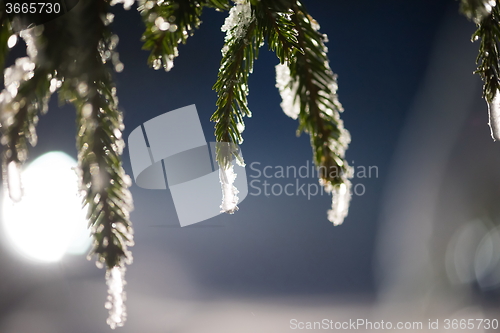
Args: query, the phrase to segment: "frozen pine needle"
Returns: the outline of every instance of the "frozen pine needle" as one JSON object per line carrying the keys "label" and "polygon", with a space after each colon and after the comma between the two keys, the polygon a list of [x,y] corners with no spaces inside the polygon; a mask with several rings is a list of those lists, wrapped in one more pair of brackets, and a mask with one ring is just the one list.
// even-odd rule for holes
{"label": "frozen pine needle", "polygon": [[238,205],[239,199],[237,195],[239,192],[234,185],[234,182],[237,176],[234,170],[234,163],[244,167],[244,162],[241,154],[236,144],[227,142],[218,142],[216,145],[216,149],[217,161],[219,165],[219,175],[222,192],[222,204],[220,205],[221,211],[229,214],[234,214],[234,212],[238,210]]}
{"label": "frozen pine needle", "polygon": [[107,320],[107,324],[113,329],[123,326],[126,319],[125,294],[124,289],[125,282],[124,277],[125,271],[125,267],[116,266],[107,270],[106,275],[106,281],[108,288],[108,298],[105,304],[105,308],[109,310],[109,316]]}

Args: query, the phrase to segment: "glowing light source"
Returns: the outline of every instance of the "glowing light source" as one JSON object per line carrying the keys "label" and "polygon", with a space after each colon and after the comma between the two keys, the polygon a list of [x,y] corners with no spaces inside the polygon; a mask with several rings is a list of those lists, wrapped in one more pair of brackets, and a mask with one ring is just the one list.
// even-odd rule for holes
{"label": "glowing light source", "polygon": [[23,190],[24,195],[21,201],[17,203],[12,202],[8,195],[4,195],[2,206],[2,217],[5,234],[15,249],[25,256],[39,261],[52,262],[59,260],[66,254],[82,254],[88,250],[90,243],[90,238],[84,211],[82,207],[82,200],[78,194],[78,177],[72,168],[77,166],[76,161],[65,153],[59,152],[49,152],[34,160],[22,173]]}

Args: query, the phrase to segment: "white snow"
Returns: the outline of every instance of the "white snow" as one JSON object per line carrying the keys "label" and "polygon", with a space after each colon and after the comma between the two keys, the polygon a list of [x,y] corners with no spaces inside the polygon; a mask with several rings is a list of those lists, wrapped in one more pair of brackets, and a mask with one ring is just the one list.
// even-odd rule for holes
{"label": "white snow", "polygon": [[[346,150],[351,140],[350,133],[345,129],[339,113],[343,111],[336,92],[338,88],[336,80],[336,76],[331,70],[328,61],[325,60],[326,74],[331,76],[331,82],[328,83],[328,89],[324,90],[319,90],[318,93],[321,97],[330,101],[329,105],[318,104],[320,115],[330,121],[335,121],[340,132],[338,139],[329,139],[329,147],[333,153],[341,158],[344,158]],[[294,119],[298,118],[301,109],[300,100],[298,89],[299,85],[298,78],[291,77],[289,62],[276,65],[276,86],[279,90],[282,99],[281,106],[285,114]],[[346,172],[342,177],[343,183],[334,186],[320,179],[320,184],[324,186],[326,191],[332,193],[332,207],[328,212],[328,219],[335,225],[341,225],[347,215],[351,198],[351,183],[348,179],[352,177],[352,169],[348,165],[344,165]],[[324,55],[329,51],[324,44],[328,39],[324,34],[320,45],[314,44],[323,49]],[[313,29],[317,31],[321,28],[318,23],[313,19],[309,21]],[[313,79],[313,83],[320,84]]]}
{"label": "white snow", "polygon": [[290,70],[287,64],[278,64],[276,67],[276,86],[279,90],[282,99],[281,106],[285,114],[293,119],[297,119],[300,112],[300,106],[299,99],[296,97],[298,85],[298,81],[293,81],[290,75]]}
{"label": "white snow", "polygon": [[225,44],[222,50],[222,54],[226,54],[229,48],[227,44],[234,39],[238,40],[245,37],[246,30],[250,24],[255,18],[252,13],[251,5],[248,0],[236,0],[234,5],[229,12],[229,16],[225,20],[224,24],[221,28],[221,31],[226,32],[225,40]]}
{"label": "white snow", "polygon": [[332,198],[332,208],[327,212],[328,216],[328,220],[336,226],[342,224],[345,218],[348,214],[349,207],[351,198],[351,183],[349,180],[345,180],[345,182],[339,185],[334,186],[331,190]]}
{"label": "white snow", "polygon": [[124,303],[125,299],[124,285],[126,284],[124,278],[125,268],[116,266],[106,272],[106,282],[108,286],[108,300],[105,304],[105,308],[109,309],[109,316],[107,320],[107,324],[113,329],[123,326],[126,319],[126,308]]}
{"label": "white snow", "polygon": [[[237,125],[237,129],[240,134],[245,130],[245,126],[243,122],[238,122]],[[241,145],[241,142],[240,143]]]}

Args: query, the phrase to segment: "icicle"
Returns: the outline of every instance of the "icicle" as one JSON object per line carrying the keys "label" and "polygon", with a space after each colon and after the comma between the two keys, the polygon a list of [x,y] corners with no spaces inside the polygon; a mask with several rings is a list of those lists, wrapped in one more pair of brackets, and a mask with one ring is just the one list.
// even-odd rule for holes
{"label": "icicle", "polygon": [[8,192],[10,197],[12,201],[17,202],[21,200],[23,195],[23,191],[21,179],[21,169],[19,163],[15,162],[16,161],[12,161],[7,165],[6,176],[6,180]]}
{"label": "icicle", "polygon": [[5,90],[10,94],[10,98],[6,98],[5,102],[9,102],[17,95],[17,91],[22,82],[29,80],[33,76],[33,72],[35,65],[33,61],[28,57],[17,58],[14,65],[9,67],[5,69],[4,74],[4,78]]}
{"label": "icicle", "polygon": [[298,81],[293,82],[290,74],[290,70],[287,64],[278,64],[276,67],[276,86],[279,90],[282,99],[281,106],[285,114],[293,119],[297,119],[300,112],[300,107],[299,98],[295,97],[297,96]]}
{"label": "icicle", "polygon": [[344,220],[348,213],[351,197],[351,184],[349,180],[346,180],[345,182],[339,185],[334,186],[331,190],[332,198],[332,208],[328,212],[328,220],[336,226],[342,224]]}
{"label": "icicle", "polygon": [[[244,129],[245,131],[245,126],[243,122],[238,122],[237,125],[237,129],[240,134],[243,133]],[[240,144],[243,142],[238,143]]]}
{"label": "icicle", "polygon": [[108,288],[108,300],[105,304],[105,308],[109,310],[109,316],[107,320],[107,324],[113,329],[123,326],[126,319],[126,314],[124,285],[126,284],[125,279],[124,281],[125,268],[116,266],[112,268],[107,270],[106,275],[106,281]]}
{"label": "icicle", "polygon": [[223,194],[222,203],[220,207],[222,212],[232,214],[239,209],[237,205],[239,200],[237,195],[239,192],[233,184],[236,178],[236,174],[234,172],[234,168],[232,164],[225,169],[222,165],[219,169],[219,175]]}
{"label": "icicle", "polygon": [[498,91],[497,91],[492,101],[488,103],[489,115],[489,124],[493,140],[496,141],[500,140],[500,95]]}
{"label": "icicle", "polygon": [[219,165],[219,175],[223,198],[222,196],[221,212],[232,214],[239,209],[237,206],[239,199],[237,195],[239,192],[235,186],[233,185],[237,175],[234,171],[233,159],[235,158],[236,163],[241,166],[245,166],[242,156],[238,151],[238,147],[236,144],[227,142],[219,142],[216,144],[217,158]]}

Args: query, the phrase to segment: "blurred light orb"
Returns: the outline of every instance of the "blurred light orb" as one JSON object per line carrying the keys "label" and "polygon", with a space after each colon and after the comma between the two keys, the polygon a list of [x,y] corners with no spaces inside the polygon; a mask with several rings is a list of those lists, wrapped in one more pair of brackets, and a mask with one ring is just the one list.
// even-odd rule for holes
{"label": "blurred light orb", "polygon": [[24,196],[20,202],[14,203],[5,193],[2,205],[2,214],[4,233],[18,252],[27,257],[41,262],[54,262],[59,260],[66,254],[84,254],[88,249],[91,242],[89,232],[87,228],[86,213],[82,207],[82,200],[78,193],[78,177],[73,168],[77,166],[77,162],[73,158],[62,152],[50,152],[41,156],[28,165],[22,173],[22,179]]}
{"label": "blurred light orb", "polygon": [[446,258],[446,269],[448,277],[453,284],[465,284],[474,282],[476,278],[475,269],[475,262],[477,259],[476,251],[480,242],[488,232],[487,227],[481,220],[477,219],[467,223],[459,228],[453,235],[447,247],[445,258]]}
{"label": "blurred light orb", "polygon": [[481,289],[485,290],[494,289],[500,285],[500,227],[495,227],[486,234],[478,246],[475,255],[475,267],[476,279]]}

